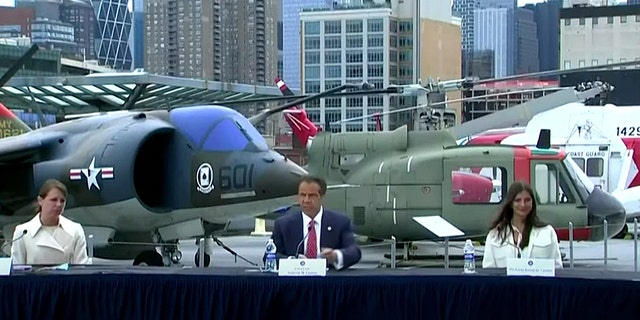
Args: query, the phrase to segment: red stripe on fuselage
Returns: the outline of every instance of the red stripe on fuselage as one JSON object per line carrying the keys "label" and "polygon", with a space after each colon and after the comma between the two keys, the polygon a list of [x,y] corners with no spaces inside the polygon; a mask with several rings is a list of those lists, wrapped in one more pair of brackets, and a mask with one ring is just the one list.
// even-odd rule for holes
{"label": "red stripe on fuselage", "polygon": [[[574,228],[573,233],[573,240],[579,241],[583,241],[590,240],[591,230],[590,228]],[[568,241],[569,239],[569,229],[565,228],[557,228],[559,229],[555,229],[558,239],[559,240],[564,241]]]}
{"label": "red stripe on fuselage", "polygon": [[9,118],[11,119],[16,118],[15,114],[12,112],[1,103],[0,104],[0,118]]}
{"label": "red stripe on fuselage", "polygon": [[531,152],[528,148],[524,147],[514,147],[514,181],[525,181],[530,184],[530,168]]}
{"label": "red stripe on fuselage", "polygon": [[[640,138],[625,137],[621,139],[625,144],[628,150],[633,150],[633,160],[636,165],[640,171]],[[640,185],[640,173],[634,177],[629,186],[629,188],[634,187]]]}

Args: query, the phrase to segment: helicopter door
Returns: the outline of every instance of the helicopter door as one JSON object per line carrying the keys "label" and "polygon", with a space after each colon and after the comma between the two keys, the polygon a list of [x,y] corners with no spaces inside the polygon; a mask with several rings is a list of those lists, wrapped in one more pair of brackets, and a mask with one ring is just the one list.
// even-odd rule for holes
{"label": "helicopter door", "polygon": [[442,194],[442,212],[443,218],[464,232],[466,236],[476,236],[486,234],[491,222],[495,218],[502,200],[506,195],[506,191],[513,175],[513,161],[485,158],[477,159],[457,158],[455,159],[444,159]]}
{"label": "helicopter door", "polygon": [[541,161],[531,161],[531,186],[536,194],[538,215],[540,219],[555,226],[568,226],[568,222],[572,221],[575,226],[582,225],[587,223],[583,210],[576,208],[580,201],[577,197],[577,193],[572,186],[566,173],[555,164]]}

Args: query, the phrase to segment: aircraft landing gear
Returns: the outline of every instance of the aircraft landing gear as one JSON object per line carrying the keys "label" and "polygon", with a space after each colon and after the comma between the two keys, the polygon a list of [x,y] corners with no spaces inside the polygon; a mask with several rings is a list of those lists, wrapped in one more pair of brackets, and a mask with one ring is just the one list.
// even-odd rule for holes
{"label": "aircraft landing gear", "polygon": [[140,253],[134,260],[133,265],[160,266],[171,266],[180,264],[180,260],[182,259],[182,252],[178,248],[178,240],[164,241],[160,238],[159,234],[156,233],[152,235],[153,241],[161,246],[155,250],[146,250]]}
{"label": "aircraft landing gear", "polygon": [[[207,236],[205,239],[204,252],[205,250],[204,263],[204,267],[208,267],[209,266],[211,261],[211,257],[213,253],[213,245],[214,241],[212,236]],[[200,267],[200,249],[199,249],[198,249],[195,255],[195,263],[196,267]],[[200,239],[198,238],[195,243],[198,248],[199,248]]]}

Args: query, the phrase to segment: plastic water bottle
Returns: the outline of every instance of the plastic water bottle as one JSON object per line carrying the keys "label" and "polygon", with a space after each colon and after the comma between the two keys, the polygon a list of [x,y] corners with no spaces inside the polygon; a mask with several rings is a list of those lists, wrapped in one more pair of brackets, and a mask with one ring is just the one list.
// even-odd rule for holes
{"label": "plastic water bottle", "polygon": [[472,241],[469,239],[467,239],[464,246],[464,273],[475,273],[475,250]]}
{"label": "plastic water bottle", "polygon": [[266,250],[265,271],[270,272],[275,272],[277,271],[276,256],[277,247],[273,241],[273,239],[269,239],[266,245]]}

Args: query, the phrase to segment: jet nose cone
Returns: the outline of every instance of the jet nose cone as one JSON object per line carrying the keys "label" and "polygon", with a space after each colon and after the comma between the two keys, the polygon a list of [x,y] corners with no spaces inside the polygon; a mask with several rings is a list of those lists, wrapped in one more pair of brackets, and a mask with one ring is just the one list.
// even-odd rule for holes
{"label": "jet nose cone", "polygon": [[622,203],[613,196],[598,188],[594,188],[594,189],[587,199],[588,224],[591,229],[591,233],[589,239],[593,241],[604,240],[604,220],[607,220],[608,225],[607,232],[607,237],[610,238],[614,236],[621,231],[625,223],[626,215],[625,209]]}
{"label": "jet nose cone", "polygon": [[298,191],[298,184],[303,176],[307,175],[307,171],[293,161],[274,151],[273,157],[269,157],[274,161],[269,161],[268,169],[262,181],[264,190],[267,190],[273,196],[279,197],[296,195]]}

